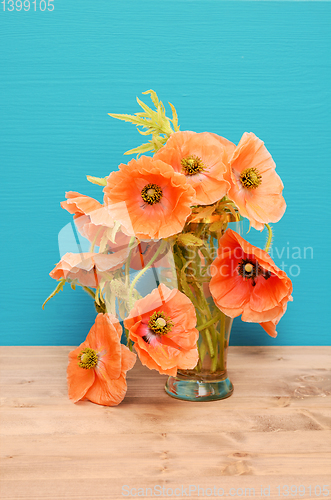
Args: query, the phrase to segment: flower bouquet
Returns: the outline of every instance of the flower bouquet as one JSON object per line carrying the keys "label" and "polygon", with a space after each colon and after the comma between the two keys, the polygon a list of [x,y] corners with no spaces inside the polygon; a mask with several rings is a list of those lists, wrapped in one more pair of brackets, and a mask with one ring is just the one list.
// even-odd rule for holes
{"label": "flower bouquet", "polygon": [[[234,391],[226,370],[226,356],[233,317],[241,316],[242,321],[259,323],[270,336],[276,337],[276,325],[285,312],[292,290],[292,284],[286,273],[277,267],[268,254],[272,238],[271,224],[281,219],[286,207],[282,194],[283,184],[275,169],[275,163],[261,140],[252,133],[244,133],[237,146],[223,137],[207,132],[179,131],[176,109],[171,103],[172,119],[166,116],[165,108],[153,90],[144,93],[150,95],[155,110],[137,99],[143,111],[134,115],[110,114],[110,116],[135,124],[142,135],[151,135],[150,141],[124,154],[137,154],[137,158],[119,166],[118,170],[103,178],[87,176],[88,180],[103,187],[103,203],[76,192],[68,192],[61,206],[71,214],[80,236],[90,247],[83,251],[65,253],[50,274],[59,283],[45,303],[68,283],[74,288],[79,285],[92,297],[97,313],[95,322],[83,343],[70,353],[67,375],[69,396],[74,402],[85,399],[99,404],[113,406],[121,402],[126,394],[126,372],[132,368],[138,355],[143,365],[170,376],[165,388],[168,394],[181,399],[200,401],[226,398]],[[241,235],[243,217],[257,230],[268,229],[267,243],[264,250],[251,245]]]}

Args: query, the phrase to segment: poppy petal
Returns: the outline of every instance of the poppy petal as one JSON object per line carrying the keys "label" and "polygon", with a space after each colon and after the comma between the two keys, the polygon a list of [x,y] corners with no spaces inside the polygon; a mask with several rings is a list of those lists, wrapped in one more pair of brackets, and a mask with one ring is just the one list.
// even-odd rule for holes
{"label": "poppy petal", "polygon": [[85,369],[78,366],[78,359],[70,361],[67,370],[68,392],[69,398],[76,402],[84,398],[87,392],[94,382],[95,378],[95,374],[93,369]]}
{"label": "poppy petal", "polygon": [[86,394],[86,398],[92,402],[100,405],[111,406],[115,406],[122,402],[125,396],[127,389],[126,378],[122,374],[118,379],[114,380],[108,380],[105,378],[98,376],[96,376],[94,384],[89,389]]}

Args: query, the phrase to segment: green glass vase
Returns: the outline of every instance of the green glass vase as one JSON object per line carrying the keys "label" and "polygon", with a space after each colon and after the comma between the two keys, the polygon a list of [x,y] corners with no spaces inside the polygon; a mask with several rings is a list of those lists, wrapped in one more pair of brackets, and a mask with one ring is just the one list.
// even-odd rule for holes
{"label": "green glass vase", "polygon": [[207,401],[225,399],[233,393],[233,386],[228,376],[227,369],[227,356],[231,329],[233,320],[221,312],[214,302],[209,290],[209,284],[211,277],[211,268],[213,261],[217,255],[218,241],[228,227],[240,233],[242,232],[242,224],[237,215],[230,212],[225,212],[205,218],[199,218],[199,213],[194,213],[185,226],[183,233],[190,233],[200,240],[196,246],[174,244],[173,252],[177,275],[178,288],[189,297],[195,306],[199,336],[198,344],[199,358],[196,368],[189,370],[177,370],[177,376],[169,376],[164,390],[171,396],[178,399],[189,401]]}

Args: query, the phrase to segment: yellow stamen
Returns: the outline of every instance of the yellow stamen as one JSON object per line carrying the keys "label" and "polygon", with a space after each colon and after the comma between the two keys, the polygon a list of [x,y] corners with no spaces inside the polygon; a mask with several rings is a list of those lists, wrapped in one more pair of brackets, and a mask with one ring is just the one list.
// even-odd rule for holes
{"label": "yellow stamen", "polygon": [[141,196],[144,201],[150,205],[154,205],[160,201],[163,195],[163,193],[161,187],[155,184],[148,184],[142,189],[141,194]]}
{"label": "yellow stamen", "polygon": [[93,368],[97,365],[98,361],[98,356],[95,350],[94,350],[90,348],[84,348],[77,357],[79,361],[78,366],[84,369],[89,369]]}
{"label": "yellow stamen", "polygon": [[201,159],[197,156],[192,155],[181,159],[181,163],[182,169],[185,175],[191,176],[201,172],[206,168]]}
{"label": "yellow stamen", "polygon": [[243,186],[248,189],[255,189],[260,185],[262,181],[262,177],[258,169],[252,167],[243,171],[240,176],[240,180]]}
{"label": "yellow stamen", "polygon": [[160,335],[164,335],[168,333],[172,329],[173,325],[173,324],[163,311],[155,311],[150,317],[148,324],[149,328],[156,334]]}

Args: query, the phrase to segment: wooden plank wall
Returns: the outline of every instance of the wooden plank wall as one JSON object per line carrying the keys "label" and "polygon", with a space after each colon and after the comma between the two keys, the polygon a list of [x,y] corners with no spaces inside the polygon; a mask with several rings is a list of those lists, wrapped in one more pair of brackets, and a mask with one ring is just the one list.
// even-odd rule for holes
{"label": "wooden plank wall", "polygon": [[[264,141],[274,159],[285,187],[284,194],[288,208],[282,220],[275,225],[274,256],[276,263],[290,273],[294,286],[294,300],[279,326],[279,338],[272,340],[257,326],[235,322],[231,342],[235,345],[325,345],[330,342],[327,321],[329,283],[326,260],[329,252],[326,214],[330,205],[330,100],[331,2],[306,1],[144,0],[54,0],[54,11],[36,9],[8,11],[15,2],[7,0],[0,3],[0,170],[0,186],[3,215],[0,219],[2,279],[0,343],[6,345],[74,345],[82,342],[93,323],[95,313],[89,297],[68,287],[41,311],[41,305],[56,285],[48,274],[59,260],[58,233],[73,219],[59,207],[66,191],[73,190],[102,200],[102,190],[86,181],[86,174],[104,177],[130,159],[124,152],[139,145],[144,138],[129,124],[110,118],[107,113],[134,113],[141,110],[134,99],[149,88],[154,89],[171,112],[167,102],[172,102],[177,108],[181,130],[210,131],[223,136],[237,144],[245,131],[254,133]],[[246,238],[254,244],[264,246],[266,234],[251,230]]]}

